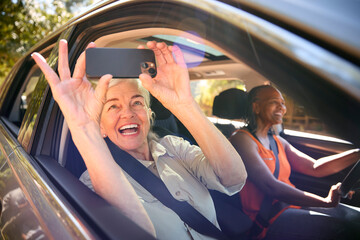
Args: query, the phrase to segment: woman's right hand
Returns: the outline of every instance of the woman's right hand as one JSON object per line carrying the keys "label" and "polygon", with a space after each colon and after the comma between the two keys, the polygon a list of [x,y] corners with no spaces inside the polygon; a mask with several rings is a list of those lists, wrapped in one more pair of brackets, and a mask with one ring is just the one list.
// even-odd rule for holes
{"label": "woman's right hand", "polygon": [[[81,54],[77,61],[72,78],[70,71],[68,61],[68,49],[66,40],[60,40],[59,45],[59,50],[58,67],[59,77],[55,72],[46,62],[46,60],[38,53],[33,53],[32,57],[44,74],[49,84],[55,100],[58,104],[69,126],[70,130],[75,130],[83,128],[86,125],[94,122],[99,125],[101,113],[105,100],[106,93],[109,82],[113,76],[109,75],[105,75],[101,77],[95,90],[92,88],[91,84],[87,79],[85,73],[85,51]],[[90,43],[87,47],[88,48],[96,47],[94,43]]]}

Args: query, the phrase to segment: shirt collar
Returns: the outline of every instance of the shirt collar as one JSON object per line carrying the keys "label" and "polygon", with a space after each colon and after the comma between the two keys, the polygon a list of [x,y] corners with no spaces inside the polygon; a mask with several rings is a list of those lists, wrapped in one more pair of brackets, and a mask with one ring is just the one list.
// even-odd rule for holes
{"label": "shirt collar", "polygon": [[155,162],[157,162],[158,158],[162,156],[167,155],[170,157],[174,157],[175,156],[171,153],[167,151],[166,147],[161,144],[161,143],[154,140],[151,140],[149,146],[150,147],[150,151]]}

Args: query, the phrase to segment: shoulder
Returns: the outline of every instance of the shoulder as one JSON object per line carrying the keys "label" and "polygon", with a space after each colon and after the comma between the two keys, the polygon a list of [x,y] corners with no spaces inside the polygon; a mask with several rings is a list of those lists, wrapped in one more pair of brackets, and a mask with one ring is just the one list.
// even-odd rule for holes
{"label": "shoulder", "polygon": [[244,129],[240,129],[236,131],[235,131],[230,138],[231,139],[240,138],[244,138],[244,137],[246,138],[251,136],[251,134],[248,130]]}
{"label": "shoulder", "polygon": [[181,137],[176,136],[172,135],[167,135],[159,140],[159,143],[166,148],[172,147],[176,147],[184,145],[185,146],[189,146],[191,145],[190,142],[189,142]]}
{"label": "shoulder", "polygon": [[243,129],[236,131],[229,139],[231,143],[235,146],[236,146],[239,144],[243,145],[247,145],[256,146],[256,142],[255,141],[251,135],[247,130],[241,130]]}
{"label": "shoulder", "polygon": [[175,155],[181,158],[184,157],[189,154],[196,154],[201,151],[200,147],[193,145],[189,142],[181,137],[170,135],[168,135],[162,138],[157,142],[156,143],[152,142],[150,147],[152,152],[155,151],[159,152],[161,154],[167,153],[171,156],[175,156]]}

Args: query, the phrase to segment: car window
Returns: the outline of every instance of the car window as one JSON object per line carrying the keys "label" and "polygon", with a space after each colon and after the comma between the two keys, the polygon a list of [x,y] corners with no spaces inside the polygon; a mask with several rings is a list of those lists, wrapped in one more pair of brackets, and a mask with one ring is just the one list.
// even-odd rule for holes
{"label": "car window", "polygon": [[[260,81],[254,79],[255,70],[242,69],[243,72],[252,72],[251,78],[245,75],[244,81],[240,75],[238,79],[232,77],[231,79],[227,78],[222,79],[218,76],[229,74],[221,67],[228,65],[237,63],[231,62],[224,62],[224,60],[231,61],[225,54],[201,42],[197,42],[186,37],[173,35],[156,35],[132,40],[127,39],[119,42],[115,41],[110,41],[102,47],[119,47],[132,48],[149,40],[164,41],[173,44],[179,45],[183,50],[185,59],[189,67],[191,82],[190,82],[192,94],[204,113],[213,123],[228,124],[232,124],[238,128],[245,125],[242,119],[233,119],[219,118],[213,114],[213,106],[214,98],[220,93],[231,88],[237,88],[246,91],[257,85],[265,84],[270,84],[269,80],[259,77]],[[295,102],[291,97],[284,95],[286,102],[287,112],[284,118],[284,128],[290,130],[331,136],[325,124],[318,118],[308,112],[302,105]],[[198,74],[198,69],[204,66],[207,69]],[[108,36],[103,36],[104,40]],[[197,75],[201,76],[199,80]]]}
{"label": "car window", "polygon": [[245,91],[245,85],[243,81],[239,79],[227,80],[223,80],[215,79],[217,80],[207,79],[202,80],[195,80],[190,82],[191,90],[193,96],[206,116],[214,123],[228,124],[232,124],[238,128],[244,125],[243,121],[239,119],[232,120],[220,118],[214,115],[213,114],[213,105],[215,97],[224,91],[231,88],[235,88],[240,89]]}
{"label": "car window", "polygon": [[307,110],[303,105],[298,103],[293,99],[289,96],[283,94],[285,101],[287,111],[283,118],[283,123],[284,129],[292,130],[297,131],[322,135],[331,136],[331,134],[326,126],[321,119],[316,117]]}
{"label": "car window", "polygon": [[20,90],[16,99],[14,102],[14,104],[11,109],[11,112],[9,116],[9,121],[13,123],[17,126],[20,127],[22,121],[27,108],[32,96],[32,94],[39,79],[41,72],[41,71],[35,64],[31,69],[26,77],[23,85]]}
{"label": "car window", "polygon": [[[214,115],[213,114],[213,106],[214,98],[220,93],[231,88],[237,88],[246,91],[246,86],[242,80],[213,80],[206,79],[202,80],[197,80],[191,81],[191,88],[192,94],[206,116],[214,123],[228,124],[231,123],[237,127],[241,127],[246,124],[241,119],[237,120],[232,120],[220,118]],[[331,136],[331,135],[323,121],[307,111],[305,107],[290,97],[284,94],[287,111],[283,119],[284,128],[288,130]]]}

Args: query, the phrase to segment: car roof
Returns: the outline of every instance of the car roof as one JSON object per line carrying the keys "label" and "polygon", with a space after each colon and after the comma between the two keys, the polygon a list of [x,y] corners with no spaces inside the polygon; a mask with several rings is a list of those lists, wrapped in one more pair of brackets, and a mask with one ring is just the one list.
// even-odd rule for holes
{"label": "car roof", "polygon": [[[350,0],[346,1],[328,0],[303,0],[299,1],[277,0],[270,1],[264,0],[254,0],[250,1],[240,0],[236,0],[229,3],[243,9],[289,30],[323,47],[332,51],[345,58],[355,63],[360,61],[360,25],[358,24],[360,21],[360,1],[354,1]],[[228,3],[230,1],[223,1]]]}
{"label": "car roof", "polygon": [[[220,1],[251,13],[278,25],[323,47],[355,63],[360,62],[360,41],[357,40],[360,38],[360,14],[358,14],[360,7],[360,1],[348,1],[326,0],[319,0],[315,1],[309,0],[296,1],[280,0],[266,1],[268,0],[220,0]],[[105,9],[115,4],[123,4],[128,1],[103,0],[89,7],[69,21],[69,22],[49,36],[58,34],[70,25],[74,23],[78,23],[95,14],[98,14]],[[179,2],[187,3],[188,1],[184,0]]]}

